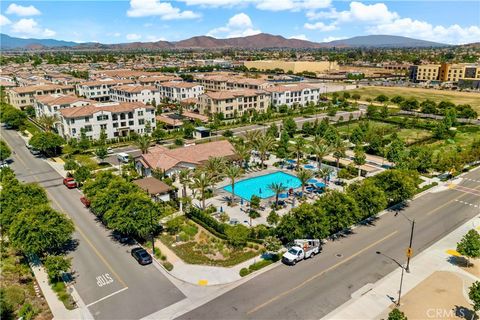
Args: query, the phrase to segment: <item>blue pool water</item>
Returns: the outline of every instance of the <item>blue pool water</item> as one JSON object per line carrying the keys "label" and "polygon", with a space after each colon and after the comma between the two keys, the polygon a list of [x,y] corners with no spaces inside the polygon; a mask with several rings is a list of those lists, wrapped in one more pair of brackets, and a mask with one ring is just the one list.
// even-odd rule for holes
{"label": "blue pool water", "polygon": [[[271,197],[276,194],[267,187],[273,183],[281,183],[287,188],[286,191],[291,188],[295,189],[301,187],[301,182],[297,177],[287,174],[283,172],[278,172],[243,180],[235,183],[235,195],[236,195],[250,202],[252,195],[256,195],[263,199]],[[232,191],[231,184],[223,188],[226,191],[231,193]]]}

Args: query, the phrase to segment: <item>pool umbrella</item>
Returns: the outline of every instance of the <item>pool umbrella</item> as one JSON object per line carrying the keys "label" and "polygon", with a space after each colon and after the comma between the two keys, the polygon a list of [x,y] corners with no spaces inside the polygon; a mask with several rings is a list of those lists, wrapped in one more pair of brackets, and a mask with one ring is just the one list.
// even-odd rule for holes
{"label": "pool umbrella", "polygon": [[318,182],[318,180],[314,179],[310,179],[306,182],[310,184],[314,184]]}
{"label": "pool umbrella", "polygon": [[316,183],[315,186],[319,188],[321,188],[325,187],[325,184],[323,183]]}
{"label": "pool umbrella", "polygon": [[240,198],[240,204],[243,205],[243,198]]}
{"label": "pool umbrella", "polygon": [[280,195],[279,193],[279,198],[285,199],[283,198],[288,198],[288,194],[286,193],[281,193]]}
{"label": "pool umbrella", "polygon": [[220,210],[220,212],[223,213],[223,207],[221,205]]}
{"label": "pool umbrella", "polygon": [[291,164],[295,163],[296,161],[292,159],[288,159],[287,162]]}

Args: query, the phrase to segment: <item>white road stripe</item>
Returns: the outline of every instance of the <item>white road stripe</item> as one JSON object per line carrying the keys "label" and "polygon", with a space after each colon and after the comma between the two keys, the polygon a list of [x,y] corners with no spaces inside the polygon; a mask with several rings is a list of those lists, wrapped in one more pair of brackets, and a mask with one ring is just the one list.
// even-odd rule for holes
{"label": "white road stripe", "polygon": [[126,287],[119,290],[101,298],[85,306],[87,307],[87,308],[95,304],[111,297],[115,295],[128,289],[128,287]]}

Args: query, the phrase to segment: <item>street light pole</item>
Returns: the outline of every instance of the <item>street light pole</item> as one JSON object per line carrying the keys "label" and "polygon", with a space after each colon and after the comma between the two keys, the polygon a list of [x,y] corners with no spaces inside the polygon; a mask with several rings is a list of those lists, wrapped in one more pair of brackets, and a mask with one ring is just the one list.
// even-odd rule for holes
{"label": "street light pole", "polygon": [[398,262],[398,261],[391,257],[386,255],[379,251],[376,251],[376,254],[385,256],[386,257],[394,262],[400,267],[402,271],[401,270],[400,286],[399,284],[398,298],[396,304],[396,306],[400,306],[402,290],[403,285],[404,271],[406,271],[406,268]]}
{"label": "street light pole", "polygon": [[407,264],[405,270],[408,274],[410,272],[409,265],[412,251],[412,246],[413,236],[415,224],[415,220],[411,220],[411,230],[409,244],[409,251],[407,257]]}

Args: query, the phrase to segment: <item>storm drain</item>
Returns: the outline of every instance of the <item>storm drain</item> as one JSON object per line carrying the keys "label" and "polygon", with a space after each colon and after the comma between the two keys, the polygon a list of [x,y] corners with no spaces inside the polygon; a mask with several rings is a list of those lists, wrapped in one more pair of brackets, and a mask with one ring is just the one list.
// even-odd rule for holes
{"label": "storm drain", "polygon": [[343,257],[343,254],[338,253],[337,255],[336,253],[336,257],[341,258]]}

